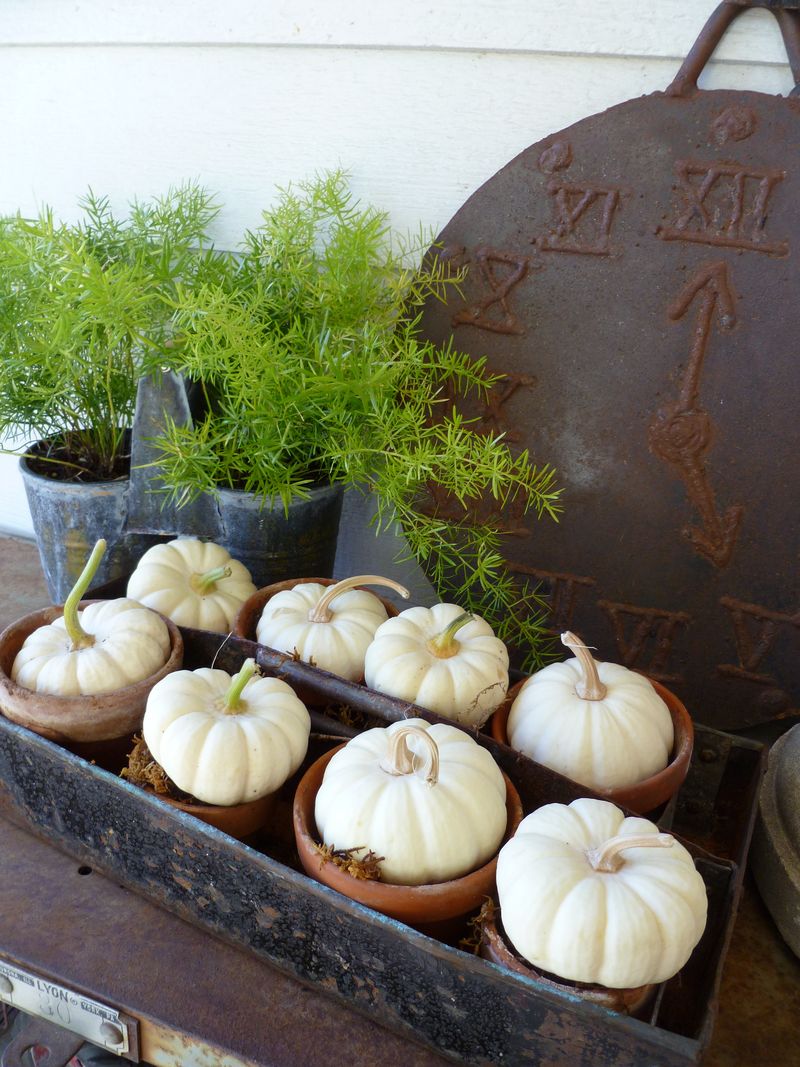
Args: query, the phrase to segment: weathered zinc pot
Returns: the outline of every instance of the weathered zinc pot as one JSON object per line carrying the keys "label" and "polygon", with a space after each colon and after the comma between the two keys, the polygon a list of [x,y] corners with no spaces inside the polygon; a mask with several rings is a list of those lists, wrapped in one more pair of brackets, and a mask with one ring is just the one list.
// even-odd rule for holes
{"label": "weathered zinc pot", "polygon": [[293,499],[285,510],[281,501],[269,502],[246,492],[220,487],[214,495],[205,493],[181,506],[164,493],[159,473],[160,454],[155,442],[169,420],[178,425],[190,425],[192,418],[185,382],[172,372],[163,372],[159,378],[140,379],[132,438],[132,492],[127,508],[127,529],[130,534],[150,536],[150,540],[184,534],[214,540],[247,567],[259,588],[303,574],[332,575],[344,491],[340,486],[322,485],[311,490],[307,499]]}
{"label": "weathered zinc pot", "polygon": [[767,772],[760,791],[758,816],[753,839],[753,872],[759,891],[781,934],[794,953],[800,957],[800,725],[796,725],[776,741],[770,750]]}
{"label": "weathered zinc pot", "polygon": [[102,537],[109,545],[97,572],[97,584],[102,585],[130,573],[141,555],[155,538],[129,532],[127,528],[127,509],[130,481],[127,477],[111,481],[91,482],[70,482],[47,477],[36,473],[26,457],[20,459],[20,469],[26,492],[48,593],[54,604],[62,604],[77,580],[93,545]]}
{"label": "weathered zinc pot", "polygon": [[301,574],[331,575],[333,569],[343,493],[341,486],[324,485],[311,490],[308,500],[292,500],[286,511],[280,502],[265,507],[261,500],[248,493],[220,488],[217,504],[220,527],[209,535],[247,567],[257,588]]}

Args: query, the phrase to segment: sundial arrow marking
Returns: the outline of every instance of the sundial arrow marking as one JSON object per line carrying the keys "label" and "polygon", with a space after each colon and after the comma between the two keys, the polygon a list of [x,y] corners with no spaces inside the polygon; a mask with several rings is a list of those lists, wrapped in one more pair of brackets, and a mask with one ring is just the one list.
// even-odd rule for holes
{"label": "sundial arrow marking", "polygon": [[715,311],[720,330],[730,331],[736,325],[735,299],[730,286],[727,265],[723,260],[700,269],[688,283],[668,308],[669,317],[676,321],[682,319],[697,297],[701,295],[701,302],[696,322],[689,363],[684,374],[679,396],[686,411],[696,408],[699,389],[699,383]]}
{"label": "sundial arrow marking", "polygon": [[654,453],[671,467],[685,484],[689,499],[702,520],[702,527],[689,525],[683,529],[685,535],[698,552],[720,569],[729,563],[738,534],[743,512],[742,505],[734,505],[721,514],[717,510],[715,495],[703,461],[712,444],[713,425],[708,413],[699,406],[699,392],[703,366],[715,318],[720,331],[729,332],[736,324],[735,301],[726,263],[721,261],[700,268],[668,308],[669,317],[675,321],[681,320],[699,298],[699,305],[694,327],[689,360],[681,381],[677,399],[654,416],[649,428],[649,442]]}

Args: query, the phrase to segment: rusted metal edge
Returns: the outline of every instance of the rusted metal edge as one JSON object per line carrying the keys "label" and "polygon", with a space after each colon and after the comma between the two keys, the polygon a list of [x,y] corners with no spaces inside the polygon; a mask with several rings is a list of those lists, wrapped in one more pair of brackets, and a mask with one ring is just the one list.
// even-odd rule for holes
{"label": "rusted metal edge", "polygon": [[[728,952],[733,934],[734,925],[744,887],[744,869],[752,840],[758,813],[758,800],[768,761],[768,751],[766,746],[754,744],[754,749],[757,761],[755,772],[751,777],[747,793],[743,800],[743,808],[748,813],[745,823],[741,828],[736,858],[738,873],[731,881],[730,891],[729,912],[731,918],[717,946],[717,955],[714,961],[714,975],[707,1014],[699,1035],[700,1047],[705,1047],[710,1041],[718,1012],[723,962]],[[744,739],[737,739],[740,743],[745,744]]]}

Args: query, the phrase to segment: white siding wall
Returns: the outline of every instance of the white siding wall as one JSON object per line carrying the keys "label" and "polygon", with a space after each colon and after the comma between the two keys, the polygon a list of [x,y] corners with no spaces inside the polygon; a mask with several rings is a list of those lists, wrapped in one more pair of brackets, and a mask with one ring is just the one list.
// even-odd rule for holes
{"label": "white siding wall", "polygon": [[[281,184],[336,165],[346,168],[360,197],[390,211],[395,226],[441,228],[473,190],[528,144],[583,117],[634,96],[665,88],[717,0],[438,0],[361,0],[138,0],[4,0],[0,5],[0,98],[3,102],[4,145],[0,177],[0,212],[32,212],[46,202],[67,219],[87,187],[108,194],[120,210],[132,196],[146,197],[188,177],[218,192],[225,207],[214,234],[220,244],[232,246]],[[746,12],[729,32],[701,84],[786,93],[792,84],[776,23],[766,11]],[[30,521],[14,458],[0,455],[0,531],[31,534]]]}

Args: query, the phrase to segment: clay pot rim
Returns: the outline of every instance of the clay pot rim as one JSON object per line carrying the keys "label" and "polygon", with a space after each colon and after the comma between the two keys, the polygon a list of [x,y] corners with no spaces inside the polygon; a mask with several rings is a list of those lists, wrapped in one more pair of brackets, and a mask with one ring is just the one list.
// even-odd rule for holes
{"label": "clay pot rim", "polygon": [[[9,669],[26,638],[37,629],[50,624],[63,614],[63,607],[50,605],[25,615],[6,626],[0,633],[0,685],[12,700],[29,701],[31,693],[41,700],[46,700],[54,715],[61,713],[65,716],[85,711],[87,699],[93,703],[91,716],[100,732],[79,737],[58,731],[49,723],[36,727],[35,732],[48,739],[58,742],[87,742],[110,739],[102,737],[103,713],[116,713],[121,702],[142,697],[160,680],[181,667],[183,660],[184,643],[179,627],[170,619],[159,612],[155,612],[166,624],[170,637],[170,656],[160,669],[146,678],[121,688],[98,694],[63,696],[56,694],[37,693],[17,684],[5,670],[5,661],[9,659]],[[2,715],[32,730],[30,723],[33,716],[18,718],[14,710],[3,706]],[[95,603],[106,603],[110,601],[90,599],[79,602],[79,610]],[[116,732],[114,738],[124,735]]]}
{"label": "clay pot rim", "polygon": [[[330,587],[336,584],[340,579],[316,577],[300,577],[269,584],[257,590],[241,605],[234,619],[232,629],[235,636],[256,642],[257,621],[269,600],[279,592],[290,589],[302,584],[318,584]],[[377,593],[367,585],[358,585],[356,589],[369,592],[381,602],[390,618],[398,615],[398,609],[392,602]]]}
{"label": "clay pot rim", "polygon": [[209,814],[223,813],[237,809],[262,806],[266,802],[273,803],[278,790],[265,794],[256,798],[229,805],[214,804],[202,801],[190,794],[186,795],[192,799],[183,800],[165,793],[157,792],[151,785],[134,782],[129,782],[133,787],[167,802],[171,806],[175,807],[193,814],[197,811],[203,811]]}
{"label": "clay pot rim", "polygon": [[593,983],[562,979],[557,975],[539,970],[525,959],[511,946],[498,918],[501,909],[497,907],[485,908],[479,919],[480,946],[479,951],[482,958],[572,997],[577,996],[614,1011],[631,1014],[639,1013],[648,1007],[659,983],[650,983],[637,987],[614,988]]}
{"label": "clay pot rim", "polygon": [[[688,772],[694,744],[694,730],[692,718],[680,698],[654,679],[641,675],[647,679],[667,706],[673,723],[674,735],[673,747],[668,764],[658,772],[631,785],[611,788],[601,788],[576,782],[580,788],[589,789],[598,796],[620,806],[642,813],[652,811],[671,798],[681,787]],[[491,736],[497,741],[509,747],[507,724],[512,704],[531,675],[521,679],[510,688],[504,702],[491,717],[490,724]]]}
{"label": "clay pot rim", "polygon": [[[319,757],[304,774],[296,790],[293,806],[293,821],[296,844],[301,861],[309,876],[355,901],[400,921],[414,923],[435,921],[453,918],[478,907],[493,889],[499,849],[513,836],[523,816],[522,804],[518,793],[510,778],[502,771],[506,787],[507,826],[504,836],[493,856],[484,864],[460,877],[440,882],[412,886],[357,879],[316,852],[319,839],[313,813],[313,807],[325,768],[334,754],[346,746],[346,741]],[[449,906],[454,893],[470,897],[471,902],[465,907],[459,905]],[[316,871],[312,875],[307,863]]]}
{"label": "clay pot rim", "polygon": [[200,801],[196,798],[189,801],[180,800],[163,793],[157,793],[151,785],[128,782],[130,786],[176,809],[236,838],[248,836],[266,824],[275,806],[277,790],[252,800],[233,805],[215,805]]}

